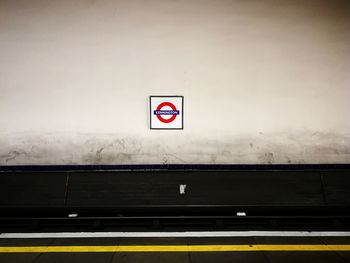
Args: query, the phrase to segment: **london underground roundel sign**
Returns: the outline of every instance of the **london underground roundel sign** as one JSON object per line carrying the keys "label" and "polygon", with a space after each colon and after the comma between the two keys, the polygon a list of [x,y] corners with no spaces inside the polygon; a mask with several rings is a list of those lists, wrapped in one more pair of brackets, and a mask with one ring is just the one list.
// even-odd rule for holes
{"label": "london underground roundel sign", "polygon": [[183,129],[183,96],[150,96],[150,129]]}

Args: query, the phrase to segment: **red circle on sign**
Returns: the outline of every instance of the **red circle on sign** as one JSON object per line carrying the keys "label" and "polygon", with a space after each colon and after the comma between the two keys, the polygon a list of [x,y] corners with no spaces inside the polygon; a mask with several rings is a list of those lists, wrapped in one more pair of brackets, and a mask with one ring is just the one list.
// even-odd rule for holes
{"label": "red circle on sign", "polygon": [[[176,111],[177,110],[174,104],[173,104],[169,102],[164,102],[160,104],[159,104],[156,110],[158,111],[162,109],[165,106],[169,106],[172,110]],[[159,120],[160,121],[164,123],[169,123],[175,120],[175,119],[177,115],[175,114],[173,115],[172,116],[172,117],[168,119],[164,119],[164,118],[160,116],[162,115],[156,115]]]}

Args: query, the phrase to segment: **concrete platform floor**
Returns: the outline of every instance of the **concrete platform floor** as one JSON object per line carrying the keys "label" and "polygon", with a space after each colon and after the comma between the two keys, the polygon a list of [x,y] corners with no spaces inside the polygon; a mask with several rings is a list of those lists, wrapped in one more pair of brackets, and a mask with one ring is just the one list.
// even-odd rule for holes
{"label": "concrete platform floor", "polygon": [[[164,263],[168,262],[185,263],[226,263],[231,262],[282,263],[326,263],[350,262],[350,237],[266,237],[261,236],[257,237],[150,237],[68,238],[0,238],[0,263],[57,263],[61,262],[68,263],[102,263],[137,262]],[[91,250],[95,252],[76,252]]]}

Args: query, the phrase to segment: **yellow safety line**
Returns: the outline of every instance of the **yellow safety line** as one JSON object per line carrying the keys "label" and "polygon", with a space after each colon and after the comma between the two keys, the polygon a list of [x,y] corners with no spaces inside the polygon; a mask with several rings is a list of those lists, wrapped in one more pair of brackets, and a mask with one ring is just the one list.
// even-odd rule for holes
{"label": "yellow safety line", "polygon": [[0,253],[52,253],[67,252],[65,253],[74,252],[218,252],[227,251],[231,252],[240,251],[350,251],[350,245],[276,245],[259,245],[255,244],[253,245],[144,245],[112,246],[52,246],[10,247],[0,247]]}

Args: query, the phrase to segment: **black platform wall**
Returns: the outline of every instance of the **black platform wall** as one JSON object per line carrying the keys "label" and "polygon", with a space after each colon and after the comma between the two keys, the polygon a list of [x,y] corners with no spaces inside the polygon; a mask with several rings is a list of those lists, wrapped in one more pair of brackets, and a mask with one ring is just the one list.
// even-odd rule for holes
{"label": "black platform wall", "polygon": [[[10,208],[14,209],[27,208],[60,208],[77,210],[86,208],[93,209],[111,209],[116,212],[141,208],[145,211],[155,209],[162,211],[174,209],[191,209],[191,211],[210,209],[229,209],[233,207],[281,207],[288,208],[297,207],[322,208],[350,206],[350,169],[265,169],[217,170],[183,170],[137,171],[89,171],[85,170],[61,171],[44,171],[40,169],[36,171],[3,170],[0,174],[0,209]],[[186,184],[186,195],[181,195],[179,191],[180,184]]]}

